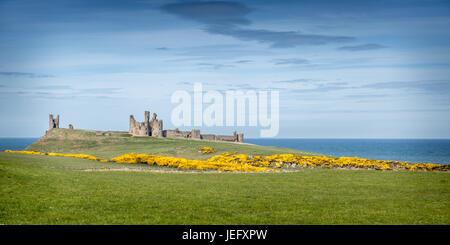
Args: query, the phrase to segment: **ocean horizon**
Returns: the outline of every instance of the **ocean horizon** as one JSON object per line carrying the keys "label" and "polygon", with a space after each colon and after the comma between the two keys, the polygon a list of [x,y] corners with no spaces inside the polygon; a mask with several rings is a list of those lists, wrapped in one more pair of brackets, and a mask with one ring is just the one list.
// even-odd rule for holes
{"label": "ocean horizon", "polygon": [[[282,147],[323,154],[328,156],[343,157],[357,157],[371,159],[400,161],[414,163],[427,163],[450,164],[450,139],[416,139],[406,138],[404,139],[358,138],[260,138],[246,138],[243,142],[257,145]],[[34,142],[40,138],[36,137],[0,137],[0,150],[23,150]]]}
{"label": "ocean horizon", "polygon": [[400,161],[414,163],[427,163],[450,164],[450,139],[399,139],[349,138],[345,139],[339,138],[283,138],[264,139],[260,138],[248,138],[243,142],[266,146],[273,146],[289,148],[318,153],[330,156],[341,157],[357,157],[371,159]]}

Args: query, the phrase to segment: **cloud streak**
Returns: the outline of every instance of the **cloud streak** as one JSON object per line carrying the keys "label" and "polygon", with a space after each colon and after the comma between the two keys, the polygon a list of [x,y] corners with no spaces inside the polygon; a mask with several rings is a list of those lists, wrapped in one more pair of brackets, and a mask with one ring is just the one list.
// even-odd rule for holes
{"label": "cloud streak", "polygon": [[277,65],[285,65],[289,64],[300,65],[309,64],[310,62],[308,60],[299,58],[291,58],[287,59],[278,59],[274,60],[274,64]]}
{"label": "cloud streak", "polygon": [[0,72],[0,75],[3,76],[20,77],[38,78],[54,77],[53,75],[39,74],[35,73],[21,72]]}
{"label": "cloud streak", "polygon": [[340,43],[345,42],[354,41],[355,37],[339,36],[318,35],[310,34],[303,34],[298,32],[288,31],[275,31],[260,29],[256,30],[250,29],[245,29],[227,26],[210,26],[205,30],[210,33],[230,36],[240,40],[247,41],[256,41],[262,43],[268,43],[273,48],[290,48],[303,45],[321,45],[331,43]]}
{"label": "cloud streak", "polygon": [[163,5],[161,9],[166,12],[172,14],[177,15],[184,18],[193,20],[199,22],[208,24],[231,25],[247,25],[251,22],[244,16],[250,13],[250,9],[244,5],[239,3],[231,2],[227,2],[222,1],[218,2],[199,2],[177,3]]}
{"label": "cloud streak", "polygon": [[278,83],[295,84],[311,83],[316,82],[321,80],[313,79],[309,79],[301,78],[299,79],[286,80],[278,81],[274,81],[271,83]]}
{"label": "cloud streak", "polygon": [[203,67],[207,68],[211,68],[215,70],[221,69],[224,68],[232,68],[236,66],[232,65],[222,64],[206,63],[197,63],[197,65]]}
{"label": "cloud streak", "polygon": [[361,87],[363,88],[380,89],[387,89],[416,90],[440,94],[445,94],[450,92],[450,80],[425,80],[423,81],[399,82],[382,82],[369,84]]}
{"label": "cloud streak", "polygon": [[338,48],[338,50],[347,51],[353,51],[351,52],[360,51],[375,50],[388,48],[382,45],[376,44],[371,43],[373,44],[366,44],[351,46],[345,46]]}
{"label": "cloud streak", "polygon": [[317,84],[315,88],[296,89],[292,89],[289,91],[295,94],[315,93],[320,92],[320,93],[337,91],[340,90],[351,89],[356,87],[354,87],[348,86],[348,84],[343,82],[331,82],[327,83]]}
{"label": "cloud streak", "polygon": [[167,4],[161,7],[163,11],[180,17],[202,23],[206,25],[205,31],[209,33],[228,36],[244,41],[256,41],[262,43],[268,43],[273,48],[290,48],[303,45],[321,45],[331,43],[338,43],[354,41],[355,37],[326,35],[321,35],[309,34],[291,31],[277,31],[261,29],[250,29],[241,27],[251,24],[251,21],[245,16],[252,11],[242,3],[228,2],[199,2],[179,3]]}

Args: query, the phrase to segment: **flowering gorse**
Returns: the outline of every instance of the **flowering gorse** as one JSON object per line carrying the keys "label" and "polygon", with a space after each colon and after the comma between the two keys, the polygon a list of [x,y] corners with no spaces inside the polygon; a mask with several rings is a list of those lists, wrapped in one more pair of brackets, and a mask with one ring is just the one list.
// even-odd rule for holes
{"label": "flowering gorse", "polygon": [[325,168],[340,168],[363,169],[388,170],[408,170],[412,171],[421,170],[434,171],[432,170],[445,171],[449,170],[450,165],[445,165],[426,163],[420,163],[414,164],[396,161],[390,161],[366,159],[355,157],[342,157],[336,158],[324,156],[303,156],[288,154],[280,154],[263,157],[259,156],[250,156],[242,154],[221,154],[223,155],[215,156],[209,160],[228,161],[232,161],[250,164],[254,166],[275,167],[291,167],[314,168],[318,167]]}
{"label": "flowering gorse", "polygon": [[214,153],[216,150],[214,148],[208,147],[200,147],[199,150],[201,152],[204,154]]}
{"label": "flowering gorse", "polygon": [[205,161],[199,160],[193,160],[182,158],[141,154],[134,153],[130,153],[111,159],[111,160],[115,162],[124,163],[145,163],[150,165],[165,166],[183,169],[208,170],[227,171],[253,172],[270,171],[277,171],[276,169],[256,166],[249,164],[235,162],[215,161],[210,159]]}
{"label": "flowering gorse", "polygon": [[291,167],[306,168],[336,168],[359,169],[391,170],[428,171],[449,171],[450,165],[445,165],[426,163],[421,163],[413,164],[404,162],[394,161],[373,160],[354,157],[342,157],[336,158],[324,156],[303,156],[288,154],[279,154],[268,156],[253,156],[244,154],[230,153],[225,153],[211,157],[207,160],[193,160],[181,158],[132,153],[125,154],[114,158],[110,160],[98,158],[90,155],[82,154],[45,153],[30,151],[17,151],[5,150],[5,152],[35,155],[41,155],[71,157],[106,162],[110,161],[113,162],[134,164],[141,163],[151,165],[164,166],[182,169],[207,170],[228,171],[253,172],[257,172],[278,171],[277,168],[287,168]]}
{"label": "flowering gorse", "polygon": [[32,151],[19,151],[5,150],[5,152],[14,153],[26,154],[33,155],[45,155],[52,156],[71,157],[83,159],[94,160],[104,162],[108,162],[108,160],[95,157],[91,155],[83,154],[71,154],[53,153],[44,153]]}

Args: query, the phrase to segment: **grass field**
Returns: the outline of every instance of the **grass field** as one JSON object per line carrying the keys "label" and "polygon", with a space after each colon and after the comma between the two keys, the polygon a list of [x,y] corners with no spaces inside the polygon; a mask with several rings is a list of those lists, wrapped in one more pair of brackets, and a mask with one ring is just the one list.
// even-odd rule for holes
{"label": "grass field", "polygon": [[[439,224],[450,225],[450,176],[448,172],[421,172],[323,169],[303,169],[293,172],[267,173],[228,173],[184,171],[145,165],[131,165],[63,157],[15,154],[0,152],[0,224]],[[80,131],[69,137],[64,130],[51,132],[55,134],[29,148],[40,151],[88,153],[101,157],[110,157],[130,152],[173,155],[194,158],[204,157],[195,149],[199,146],[212,146],[221,151],[235,151],[248,153],[268,154],[297,151],[283,149],[213,142],[187,141],[147,138],[123,137],[97,138]]]}

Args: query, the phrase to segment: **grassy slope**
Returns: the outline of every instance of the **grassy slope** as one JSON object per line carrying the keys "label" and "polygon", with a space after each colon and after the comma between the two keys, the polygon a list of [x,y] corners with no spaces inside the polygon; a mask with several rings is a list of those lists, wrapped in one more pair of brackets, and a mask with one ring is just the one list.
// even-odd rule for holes
{"label": "grassy slope", "polygon": [[[446,172],[405,172],[358,170],[308,169],[295,172],[273,173],[190,173],[146,165],[133,165],[99,162],[73,158],[15,154],[0,152],[0,224],[446,224],[450,224],[450,175]],[[205,156],[196,151],[199,146],[211,146],[219,150],[217,154],[227,151],[263,155],[279,153],[310,154],[296,150],[240,144],[145,137],[96,136],[90,132],[78,130],[72,131],[59,129],[51,131],[28,149],[42,152],[85,153],[107,158],[131,152],[187,157],[193,159],[205,159],[212,155]],[[123,168],[137,168],[145,170],[166,169],[174,172],[150,172],[110,171]],[[106,169],[106,171],[83,171],[89,169]]]}
{"label": "grassy slope", "polygon": [[[80,130],[57,129],[53,129],[47,134],[26,149],[42,152],[75,153],[83,153],[92,155],[103,158],[112,158],[119,155],[133,152],[169,156],[182,157],[192,159],[207,159],[214,155],[220,154],[224,152],[233,152],[244,153],[254,155],[268,155],[284,153],[290,153],[304,155],[318,155],[316,154],[292,149],[273,147],[265,147],[247,144],[242,144],[225,142],[203,141],[195,140],[143,137],[97,136],[92,132]],[[198,152],[198,147],[209,146],[218,150],[213,154],[203,155]]]}
{"label": "grassy slope", "polygon": [[308,169],[296,172],[282,173],[169,173],[107,171],[87,172],[79,169],[92,168],[134,166],[138,165],[106,164],[80,159],[57,157],[14,154],[1,152],[0,157],[0,224],[445,224],[450,225],[450,175],[445,172],[395,172],[391,171]]}

